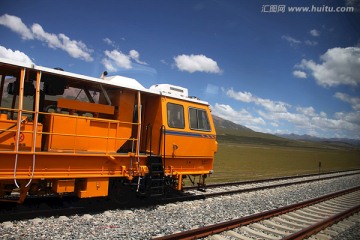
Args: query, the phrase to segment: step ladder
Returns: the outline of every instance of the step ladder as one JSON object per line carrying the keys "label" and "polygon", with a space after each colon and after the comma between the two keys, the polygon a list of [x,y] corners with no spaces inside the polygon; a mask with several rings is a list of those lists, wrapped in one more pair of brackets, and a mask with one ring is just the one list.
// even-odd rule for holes
{"label": "step ladder", "polygon": [[147,181],[147,189],[148,193],[151,197],[164,195],[164,172],[162,160],[161,156],[148,156],[148,163],[149,173]]}

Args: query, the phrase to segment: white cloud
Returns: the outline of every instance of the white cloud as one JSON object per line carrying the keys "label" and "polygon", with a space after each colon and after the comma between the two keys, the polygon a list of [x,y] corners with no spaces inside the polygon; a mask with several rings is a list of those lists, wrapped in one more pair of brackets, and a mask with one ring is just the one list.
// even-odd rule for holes
{"label": "white cloud", "polygon": [[[360,130],[360,111],[355,111],[357,112],[339,112],[335,113],[335,119],[342,120],[340,121],[347,122],[348,124],[348,125],[353,127],[355,131],[356,129]],[[359,134],[359,131],[356,132]]]}
{"label": "white cloud", "polygon": [[315,37],[316,37],[320,36],[320,32],[318,30],[314,29],[313,28],[310,32],[311,35]]}
{"label": "white cloud", "polygon": [[230,105],[216,103],[214,107],[212,107],[212,113],[225,119],[247,127],[252,128],[256,127],[258,125],[264,125],[265,121],[260,117],[255,117],[250,113],[244,109],[242,109],[239,111],[234,110]]}
{"label": "white cloud", "polygon": [[104,38],[103,41],[107,44],[111,46],[114,46],[114,42],[110,39],[108,38]]}
{"label": "white cloud", "polygon": [[131,50],[128,55],[121,52],[121,51],[114,49],[116,50],[109,51],[107,50],[104,52],[106,57],[102,59],[102,62],[105,67],[106,70],[110,72],[115,72],[119,70],[120,68],[127,69],[131,69],[133,68],[131,59],[132,60],[133,60],[139,64],[143,65],[147,65],[147,63],[140,60],[140,54],[135,50]]}
{"label": "white cloud", "polygon": [[216,115],[221,116],[229,120],[259,131],[264,131],[273,133],[286,131],[301,134],[307,134],[324,137],[345,137],[349,138],[360,139],[360,98],[350,96],[343,93],[337,93],[333,96],[351,105],[355,111],[351,112],[340,112],[336,113],[332,116],[328,116],[328,114],[322,111],[316,111],[315,107],[309,106],[305,107],[301,106],[294,107],[287,103],[258,97],[249,92],[237,92],[232,89],[225,91],[229,97],[242,102],[250,104],[254,104],[252,112],[247,111],[243,109],[239,111],[235,111],[231,106],[220,104],[215,105],[215,109]]}
{"label": "white cloud", "polygon": [[315,46],[319,43],[317,41],[305,40],[305,42],[304,43],[309,46]]}
{"label": "white cloud", "polygon": [[350,103],[353,109],[359,111],[360,111],[360,98],[356,97],[352,97],[347,94],[339,92],[338,92],[333,96],[338,99],[339,99],[344,102]]}
{"label": "white cloud", "polygon": [[298,107],[296,108],[297,112],[299,112],[305,115],[305,116],[312,117],[313,117],[317,115],[316,112],[314,108],[310,106],[311,107]]}
{"label": "white cloud", "polygon": [[196,72],[217,73],[221,73],[222,71],[219,67],[216,61],[203,55],[188,55],[182,54],[184,55],[179,55],[175,57],[174,58],[175,64],[178,69],[182,71],[186,71],[191,73]]}
{"label": "white cloud", "polygon": [[117,71],[119,67],[121,68],[130,69],[132,68],[131,63],[130,57],[127,55],[117,50],[109,51],[107,50],[104,52],[107,57],[102,60],[102,62],[107,70],[111,72],[113,72]]}
{"label": "white cloud", "polygon": [[46,43],[50,48],[57,49],[61,49],[68,53],[72,57],[81,59],[87,61],[94,61],[90,54],[94,51],[88,48],[84,43],[80,41],[72,40],[64,34],[62,33],[59,34],[49,33],[44,30],[40,24],[34,23],[30,29],[24,24],[20,18],[12,15],[5,14],[0,17],[0,24],[1,24],[9,28],[13,31],[21,35],[22,39],[26,40],[30,40],[35,39]]}
{"label": "white cloud", "polygon": [[205,91],[205,94],[217,95],[219,92],[219,87],[215,85],[211,84],[207,84]]}
{"label": "white cloud", "polygon": [[139,52],[135,50],[131,50],[129,53],[130,58],[134,60],[138,63],[143,65],[147,65],[147,63],[140,60],[140,56]]}
{"label": "white cloud", "polygon": [[306,40],[302,41],[294,38],[288,35],[284,35],[280,38],[287,41],[290,45],[291,46],[295,48],[297,48],[299,45],[304,44],[310,46],[315,46],[319,43],[316,41]]}
{"label": "white cloud", "polygon": [[162,59],[161,58],[160,62],[165,65],[169,65],[166,60]]}
{"label": "white cloud", "polygon": [[22,39],[26,40],[30,39],[34,39],[34,37],[30,29],[27,28],[27,27],[22,21],[19,17],[14,16],[6,14],[5,14],[1,16],[0,17],[0,24],[5,26],[9,28],[13,31],[21,35]]}
{"label": "white cloud", "polygon": [[24,53],[20,51],[16,50],[14,51],[10,49],[8,49],[2,46],[0,46],[0,57],[3,58],[14,60],[25,63],[30,64],[32,64],[33,63],[29,57]]}
{"label": "white cloud", "polygon": [[240,101],[250,103],[248,102],[253,102],[256,100],[250,92],[235,92],[232,88],[227,91],[227,95],[232,98]]}
{"label": "white cloud", "polygon": [[295,70],[294,72],[293,70],[293,75],[298,78],[307,78],[307,74],[304,72],[299,70]]}
{"label": "white cloud", "polygon": [[294,47],[301,43],[301,41],[294,38],[288,35],[284,35],[280,38],[284,40],[285,40],[290,43],[290,45]]}
{"label": "white cloud", "polygon": [[346,48],[334,48],[327,50],[327,52],[321,56],[322,63],[319,64],[312,60],[303,59],[299,65],[295,66],[305,70],[309,70],[316,81],[320,86],[327,87],[331,87],[340,85],[344,85],[357,86],[360,82],[360,47],[348,47]]}
{"label": "white cloud", "polygon": [[260,98],[251,94],[250,92],[236,92],[232,89],[229,89],[226,93],[228,96],[232,98],[240,101],[249,103],[252,102],[263,107],[268,110],[272,112],[285,112],[287,111],[287,107],[288,107],[292,106],[288,104],[280,101],[274,101],[267,99]]}

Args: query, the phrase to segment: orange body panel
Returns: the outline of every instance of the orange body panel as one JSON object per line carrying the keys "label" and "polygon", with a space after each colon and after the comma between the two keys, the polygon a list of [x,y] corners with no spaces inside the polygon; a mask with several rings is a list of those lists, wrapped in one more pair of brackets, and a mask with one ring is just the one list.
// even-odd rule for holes
{"label": "orange body panel", "polygon": [[109,183],[108,178],[89,178],[83,180],[80,185],[80,189],[77,191],[78,195],[78,197],[82,198],[99,197],[103,197],[108,195],[108,191]]}
{"label": "orange body panel", "polygon": [[75,190],[75,179],[64,179],[62,180],[58,179],[60,180],[55,180],[52,187],[55,192],[60,193],[65,193],[74,192]]}
{"label": "orange body panel", "polygon": [[104,119],[88,118],[75,116],[54,114],[46,115],[45,125],[47,126],[46,132],[50,132],[46,139],[45,150],[51,151],[52,150],[73,151],[106,152],[114,153],[130,138],[132,127],[132,125],[128,123],[123,123],[116,121],[112,121]]}
{"label": "orange body panel", "polygon": [[[0,119],[0,132],[2,132],[0,135],[0,150],[10,150],[15,151],[15,145],[17,137],[17,130],[15,126],[17,122],[16,120],[8,120],[4,117]],[[34,123],[24,122],[21,124],[21,128],[19,140],[19,151],[31,151],[33,144]],[[36,151],[39,151],[41,146],[42,133],[42,124],[38,124],[37,128],[37,132],[35,148]],[[6,115],[7,114],[1,114]]]}

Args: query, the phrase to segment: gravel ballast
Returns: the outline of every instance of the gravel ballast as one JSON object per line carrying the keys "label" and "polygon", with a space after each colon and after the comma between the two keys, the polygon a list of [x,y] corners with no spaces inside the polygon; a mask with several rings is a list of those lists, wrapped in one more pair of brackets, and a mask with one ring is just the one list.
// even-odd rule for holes
{"label": "gravel ballast", "polygon": [[[0,238],[3,239],[150,239],[151,237],[164,235],[212,224],[280,207],[334,192],[357,186],[360,184],[360,175],[350,176],[310,183],[253,192],[186,202],[173,203],[160,206],[139,209],[117,210],[113,210],[98,214],[89,214],[66,217],[65,216],[45,218],[36,218],[31,220],[6,222],[0,224]],[[355,229],[352,228],[345,239],[352,239],[351,236],[359,236],[359,228]]]}

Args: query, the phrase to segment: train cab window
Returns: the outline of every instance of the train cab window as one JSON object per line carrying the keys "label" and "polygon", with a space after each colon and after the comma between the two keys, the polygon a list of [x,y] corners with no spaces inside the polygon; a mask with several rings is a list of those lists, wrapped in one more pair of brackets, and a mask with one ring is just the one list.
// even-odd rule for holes
{"label": "train cab window", "polygon": [[205,110],[193,108],[189,108],[190,127],[190,128],[194,130],[211,131],[210,126],[207,114]]}
{"label": "train cab window", "polygon": [[182,130],[185,126],[184,121],[184,109],[182,105],[175,104],[171,103],[168,103],[167,106],[167,112],[168,126],[172,128],[182,128]]}

